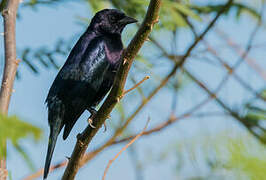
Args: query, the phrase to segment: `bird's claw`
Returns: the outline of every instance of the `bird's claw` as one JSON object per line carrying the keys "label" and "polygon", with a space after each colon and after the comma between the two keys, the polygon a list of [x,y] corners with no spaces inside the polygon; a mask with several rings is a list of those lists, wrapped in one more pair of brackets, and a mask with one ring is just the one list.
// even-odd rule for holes
{"label": "bird's claw", "polygon": [[71,158],[67,156],[64,157],[69,160],[71,159]]}
{"label": "bird's claw", "polygon": [[107,130],[107,127],[105,121],[104,124],[104,134]]}
{"label": "bird's claw", "polygon": [[[104,132],[108,131],[107,130],[107,126],[105,121],[104,123]],[[108,114],[107,119],[110,119],[112,117],[109,115]]]}
{"label": "bird's claw", "polygon": [[88,122],[90,126],[90,127],[95,128],[97,128],[92,124],[93,122],[92,118],[90,118],[89,117]]}

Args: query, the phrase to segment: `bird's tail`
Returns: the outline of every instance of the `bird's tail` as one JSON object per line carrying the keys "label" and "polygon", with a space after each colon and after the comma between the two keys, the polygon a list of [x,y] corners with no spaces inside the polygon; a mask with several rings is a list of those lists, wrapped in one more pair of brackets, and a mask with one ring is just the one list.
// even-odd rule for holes
{"label": "bird's tail", "polygon": [[55,128],[57,127],[51,127],[50,132],[49,140],[48,144],[48,148],[46,158],[44,170],[44,174],[43,179],[45,180],[47,178],[49,171],[51,161],[54,150],[56,144],[57,138],[61,128],[59,127]]}

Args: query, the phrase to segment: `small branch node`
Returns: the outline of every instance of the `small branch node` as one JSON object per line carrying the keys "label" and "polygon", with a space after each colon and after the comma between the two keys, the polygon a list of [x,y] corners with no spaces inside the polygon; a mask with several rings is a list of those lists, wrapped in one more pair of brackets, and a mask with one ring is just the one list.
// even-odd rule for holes
{"label": "small branch node", "polygon": [[212,93],[211,96],[212,99],[216,99],[217,98],[216,94]]}
{"label": "small branch node", "polygon": [[119,96],[118,95],[119,101],[116,102],[119,102],[120,100],[121,99],[124,97],[124,94],[123,94]]}
{"label": "small branch node", "polygon": [[175,121],[176,120],[176,116],[172,113],[171,114],[169,120],[171,123]]}
{"label": "small branch node", "polygon": [[127,58],[124,58],[123,65],[124,65],[128,62]]}
{"label": "small branch node", "polygon": [[4,17],[8,15],[9,13],[8,9],[4,9],[2,12],[2,16]]}
{"label": "small branch node", "polygon": [[81,140],[78,140],[78,142],[81,148],[82,146],[83,148],[84,144]]}
{"label": "small branch node", "polygon": [[149,37],[145,40],[147,41],[151,41],[149,38]]}
{"label": "small branch node", "polygon": [[226,66],[227,70],[228,70],[228,74],[233,74],[233,70],[234,71],[231,67]]}
{"label": "small branch node", "polygon": [[18,66],[21,61],[22,60],[18,59],[13,62]]}
{"label": "small branch node", "polygon": [[8,84],[8,81],[4,81],[3,84],[5,86],[9,85]]}
{"label": "small branch node", "polygon": [[0,168],[0,179],[6,179],[8,175],[8,171],[6,169]]}
{"label": "small branch node", "polygon": [[153,23],[155,24],[159,22],[159,17],[156,19],[155,20]]}

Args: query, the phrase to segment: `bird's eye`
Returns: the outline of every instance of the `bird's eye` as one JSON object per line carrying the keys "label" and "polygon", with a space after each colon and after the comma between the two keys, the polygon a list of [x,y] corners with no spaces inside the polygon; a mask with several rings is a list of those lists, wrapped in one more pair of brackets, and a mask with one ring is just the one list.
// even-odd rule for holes
{"label": "bird's eye", "polygon": [[111,16],[110,19],[112,22],[115,22],[116,18],[113,16]]}

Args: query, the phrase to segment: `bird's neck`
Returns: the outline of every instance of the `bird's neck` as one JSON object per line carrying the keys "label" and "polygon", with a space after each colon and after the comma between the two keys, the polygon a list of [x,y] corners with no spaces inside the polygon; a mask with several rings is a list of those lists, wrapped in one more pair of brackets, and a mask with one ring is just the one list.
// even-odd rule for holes
{"label": "bird's neck", "polygon": [[103,37],[105,41],[108,46],[109,48],[110,46],[110,50],[115,51],[121,51],[123,49],[123,45],[121,35],[119,34],[104,34]]}
{"label": "bird's neck", "polygon": [[102,37],[104,37],[106,53],[108,60],[113,64],[117,64],[117,62],[119,62],[123,49],[123,43],[122,45],[121,35],[117,34],[113,34],[111,35],[106,35]]}

